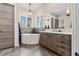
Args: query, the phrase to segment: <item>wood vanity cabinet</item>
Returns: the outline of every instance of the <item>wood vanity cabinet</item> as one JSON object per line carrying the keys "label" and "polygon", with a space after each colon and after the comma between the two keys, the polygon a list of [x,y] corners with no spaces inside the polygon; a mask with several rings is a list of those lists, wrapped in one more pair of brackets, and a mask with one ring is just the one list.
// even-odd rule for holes
{"label": "wood vanity cabinet", "polygon": [[63,34],[65,35],[61,34],[56,36],[58,37],[58,41],[57,39],[58,42],[57,46],[58,46],[57,50],[57,54],[58,52],[60,55],[69,56],[71,55],[71,35]]}
{"label": "wood vanity cabinet", "polygon": [[50,40],[51,42],[50,38],[48,38],[49,35],[45,33],[43,33],[42,35],[41,33],[40,39],[41,37],[40,44],[41,45],[45,46],[49,48],[50,46]]}
{"label": "wood vanity cabinet", "polygon": [[39,44],[46,47],[51,50],[55,52],[60,55],[66,56],[70,56],[71,54],[71,35],[66,34],[62,34],[50,33],[40,33],[40,39]]}

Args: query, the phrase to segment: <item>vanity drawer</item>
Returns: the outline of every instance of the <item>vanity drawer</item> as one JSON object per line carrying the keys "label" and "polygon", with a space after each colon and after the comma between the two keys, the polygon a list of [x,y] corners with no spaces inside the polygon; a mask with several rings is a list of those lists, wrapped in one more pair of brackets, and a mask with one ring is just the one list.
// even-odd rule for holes
{"label": "vanity drawer", "polygon": [[69,40],[63,40],[65,41],[61,40],[59,40],[56,42],[63,44],[70,46],[71,45],[71,41]]}
{"label": "vanity drawer", "polygon": [[71,55],[71,46],[69,45],[58,43],[58,45],[57,50],[60,55],[68,55],[66,56]]}
{"label": "vanity drawer", "polygon": [[69,51],[71,48],[71,46],[69,45],[58,43],[57,47],[63,49],[65,49]]}
{"label": "vanity drawer", "polygon": [[65,49],[63,49],[59,47],[58,46],[57,53],[63,56],[70,56],[71,55],[71,51],[69,49],[69,51]]}
{"label": "vanity drawer", "polygon": [[58,35],[58,37],[56,38],[58,38],[57,42],[62,44],[71,45],[71,36],[65,35]]}
{"label": "vanity drawer", "polygon": [[40,38],[42,38],[46,37],[46,34],[44,33],[40,33]]}
{"label": "vanity drawer", "polygon": [[48,38],[46,34],[45,33],[41,33],[40,35],[40,39],[39,44],[45,46],[46,46],[48,42],[47,43],[47,38]]}

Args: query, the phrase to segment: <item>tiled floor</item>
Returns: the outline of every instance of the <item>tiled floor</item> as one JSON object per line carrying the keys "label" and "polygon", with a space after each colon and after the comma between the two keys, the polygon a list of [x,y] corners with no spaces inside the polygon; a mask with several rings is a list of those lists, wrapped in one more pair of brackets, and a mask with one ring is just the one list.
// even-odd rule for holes
{"label": "tiled floor", "polygon": [[19,48],[7,48],[9,49],[0,50],[0,56],[56,56],[56,54],[55,54],[49,50],[45,48],[38,45],[39,46],[23,46]]}

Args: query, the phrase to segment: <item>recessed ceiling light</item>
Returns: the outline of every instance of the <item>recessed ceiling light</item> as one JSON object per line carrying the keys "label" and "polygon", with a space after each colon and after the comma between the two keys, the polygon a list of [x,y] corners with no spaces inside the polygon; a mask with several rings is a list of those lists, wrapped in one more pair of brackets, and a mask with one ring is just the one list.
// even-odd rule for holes
{"label": "recessed ceiling light", "polygon": [[60,10],[61,9],[57,9],[58,13]]}

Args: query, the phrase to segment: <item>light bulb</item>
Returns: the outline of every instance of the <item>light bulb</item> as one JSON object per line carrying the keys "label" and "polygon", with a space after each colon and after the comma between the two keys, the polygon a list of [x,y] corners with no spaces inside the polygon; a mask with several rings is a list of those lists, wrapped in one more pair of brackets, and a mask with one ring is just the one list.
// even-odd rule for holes
{"label": "light bulb", "polygon": [[30,12],[27,14],[30,16],[32,16],[32,13]]}
{"label": "light bulb", "polygon": [[68,8],[66,11],[66,15],[69,16],[70,16],[70,10]]}
{"label": "light bulb", "polygon": [[49,19],[48,15],[47,17],[46,15],[45,19]]}

